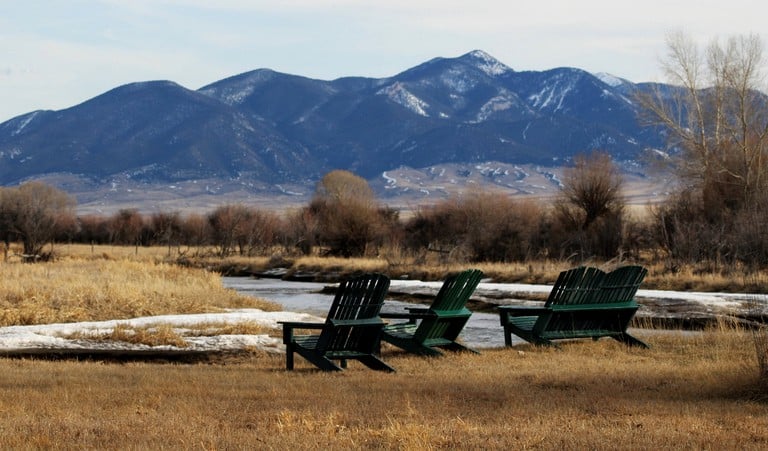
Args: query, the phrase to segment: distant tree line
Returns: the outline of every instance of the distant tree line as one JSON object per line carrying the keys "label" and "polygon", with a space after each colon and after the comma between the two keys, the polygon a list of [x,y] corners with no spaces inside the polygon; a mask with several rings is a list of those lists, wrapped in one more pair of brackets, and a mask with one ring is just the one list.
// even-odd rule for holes
{"label": "distant tree line", "polygon": [[[206,247],[219,256],[255,256],[274,252],[308,254],[313,252],[342,257],[375,256],[384,248],[397,248],[410,253],[437,252],[452,258],[475,261],[518,261],[545,256],[560,258],[573,254],[611,258],[622,244],[620,238],[611,238],[609,245],[590,236],[597,234],[622,234],[613,215],[620,215],[620,186],[608,185],[612,191],[596,195],[593,190],[603,190],[602,177],[606,174],[614,175],[612,162],[605,153],[577,159],[570,178],[583,182],[569,194],[583,200],[578,204],[565,198],[558,208],[548,210],[531,201],[518,201],[499,193],[476,191],[419,208],[409,219],[401,219],[399,211],[380,205],[366,181],[347,171],[333,171],[322,178],[312,199],[307,206],[283,214],[242,204],[223,205],[206,214],[183,214],[176,212],[141,213],[133,209],[123,209],[111,215],[75,215],[73,200],[63,192],[38,182],[27,183],[15,188],[0,188],[0,230],[7,250],[11,242],[23,242],[23,258],[29,261],[44,260],[50,257],[43,248],[46,243],[57,242],[143,246],[167,246],[170,250],[180,247]],[[600,169],[584,175],[582,168],[595,165]],[[589,196],[606,205],[598,207],[583,198]],[[610,183],[620,184],[618,177]]]}

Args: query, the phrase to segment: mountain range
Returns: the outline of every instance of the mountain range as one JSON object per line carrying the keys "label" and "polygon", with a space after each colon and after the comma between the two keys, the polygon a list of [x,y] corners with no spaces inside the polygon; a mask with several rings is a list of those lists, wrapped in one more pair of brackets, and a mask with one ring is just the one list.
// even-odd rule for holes
{"label": "mountain range", "polygon": [[637,161],[644,149],[664,147],[661,135],[639,125],[633,93],[647,86],[604,74],[593,74],[573,67],[540,71],[516,71],[479,49],[455,58],[436,58],[388,78],[347,77],[326,81],[261,69],[239,74],[192,91],[171,81],[138,82],[120,86],[75,106],[60,111],[36,110],[0,124],[0,185],[14,185],[30,179],[45,180],[75,195],[80,205],[106,210],[112,207],[199,208],[225,201],[270,199],[278,204],[305,200],[323,174],[335,169],[347,169],[367,179],[382,197],[404,196],[412,202],[482,182],[521,194],[537,194],[557,185],[557,170],[577,154],[597,150],[605,151],[636,175],[643,176]]}

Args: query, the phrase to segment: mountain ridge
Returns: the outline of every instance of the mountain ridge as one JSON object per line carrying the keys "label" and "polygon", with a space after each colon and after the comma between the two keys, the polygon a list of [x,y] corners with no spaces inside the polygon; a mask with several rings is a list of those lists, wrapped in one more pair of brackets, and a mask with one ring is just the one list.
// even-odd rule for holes
{"label": "mountain ridge", "polygon": [[[479,49],[454,58],[437,57],[387,78],[344,77],[324,81],[262,68],[227,77],[193,91],[167,79],[125,84],[61,111],[41,110],[23,114],[0,124],[0,185],[12,185],[31,179],[49,180],[77,196],[79,202],[93,203],[98,197],[105,206],[117,198],[116,192],[130,190],[136,203],[142,190],[186,201],[202,195],[225,199],[279,197],[289,193],[307,195],[323,174],[334,169],[348,169],[370,180],[379,180],[385,173],[405,168],[425,175],[451,167],[462,174],[478,165],[498,163],[508,169],[517,166],[557,168],[567,163],[575,154],[598,150],[610,152],[619,163],[637,173],[640,155],[648,148],[663,149],[661,137],[642,128],[637,121],[637,106],[630,96],[643,86],[606,74],[595,75],[576,68],[557,68],[544,71],[516,71]],[[228,186],[199,193],[179,193],[178,185]],[[386,197],[395,198],[393,186],[376,184]]]}

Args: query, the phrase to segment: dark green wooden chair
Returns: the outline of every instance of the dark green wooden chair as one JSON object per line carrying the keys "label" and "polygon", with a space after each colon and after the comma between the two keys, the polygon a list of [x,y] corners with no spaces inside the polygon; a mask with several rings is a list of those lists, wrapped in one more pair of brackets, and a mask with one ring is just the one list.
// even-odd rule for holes
{"label": "dark green wooden chair", "polygon": [[[386,276],[379,274],[366,274],[341,282],[324,323],[297,322],[280,322],[283,327],[283,342],[286,347],[286,370],[294,370],[294,351],[324,371],[339,371],[347,367],[347,360],[354,359],[375,370],[394,371],[394,369],[382,361],[375,355],[379,349],[382,328],[386,323],[378,316],[391,281]],[[304,335],[294,335],[294,329],[320,329],[320,334]],[[340,360],[339,366],[332,360]]]}
{"label": "dark green wooden chair", "polygon": [[409,352],[422,355],[433,356],[442,355],[441,351],[435,348],[440,348],[456,351],[464,351],[478,352],[464,346],[456,341],[472,313],[466,306],[467,302],[482,278],[483,274],[480,270],[472,269],[458,273],[447,278],[429,308],[408,308],[408,313],[382,313],[381,317],[387,319],[405,319],[409,321],[388,324],[383,329],[382,340],[388,342]]}
{"label": "dark green wooden chair", "polygon": [[633,337],[626,331],[639,306],[634,299],[635,295],[647,272],[645,268],[638,266],[624,266],[606,274],[597,268],[579,267],[560,273],[547,301],[543,307],[510,306],[498,306],[501,324],[504,328],[505,344],[511,347],[513,334],[529,342],[539,345],[553,345],[553,340],[583,338],[591,338],[596,340],[602,337],[610,337],[631,346],[649,347],[645,343]]}

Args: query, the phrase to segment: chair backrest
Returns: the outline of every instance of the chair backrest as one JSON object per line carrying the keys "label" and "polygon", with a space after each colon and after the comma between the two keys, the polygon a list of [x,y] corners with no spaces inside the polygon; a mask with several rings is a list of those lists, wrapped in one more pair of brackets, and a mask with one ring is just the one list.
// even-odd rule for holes
{"label": "chair backrest", "polygon": [[378,317],[390,284],[389,278],[381,273],[365,274],[342,281],[337,290],[326,319],[326,325],[321,332],[318,342],[318,348],[329,350],[340,350],[366,348],[376,345],[373,333],[378,334],[378,330],[369,326],[377,322],[384,324]]}
{"label": "chair backrest", "polygon": [[591,267],[582,266],[561,272],[544,306],[549,307],[587,304],[592,302],[605,276],[604,272],[597,268]]}
{"label": "chair backrest", "polygon": [[585,268],[583,272],[574,271],[575,274],[581,273],[581,278],[574,276],[569,281],[569,286],[573,292],[568,296],[558,298],[561,302],[552,305],[550,312],[539,317],[533,328],[538,335],[549,338],[571,338],[581,336],[587,337],[609,333],[621,333],[625,331],[638,308],[634,298],[639,286],[648,271],[641,266],[624,266],[606,274],[601,270],[593,268]]}
{"label": "chair backrest", "polygon": [[444,282],[430,307],[431,311],[450,312],[460,310],[465,308],[470,297],[476,288],[483,276],[482,270],[474,269],[469,269],[453,275],[449,276]]}
{"label": "chair backrest", "polygon": [[423,319],[414,333],[414,339],[426,344],[433,339],[440,339],[455,340],[472,314],[466,307],[467,303],[483,276],[482,270],[470,269],[450,276],[445,280],[429,309],[433,315]]}
{"label": "chair backrest", "polygon": [[596,301],[596,303],[609,303],[613,304],[622,303],[630,303],[634,301],[635,294],[647,273],[647,269],[643,267],[634,265],[628,265],[616,269],[606,275],[600,287]]}
{"label": "chair backrest", "polygon": [[561,273],[545,305],[547,307],[588,305],[597,304],[611,304],[632,302],[639,286],[647,273],[646,269],[640,266],[628,265],[616,269],[608,274],[597,268],[589,267],[579,267]]}

